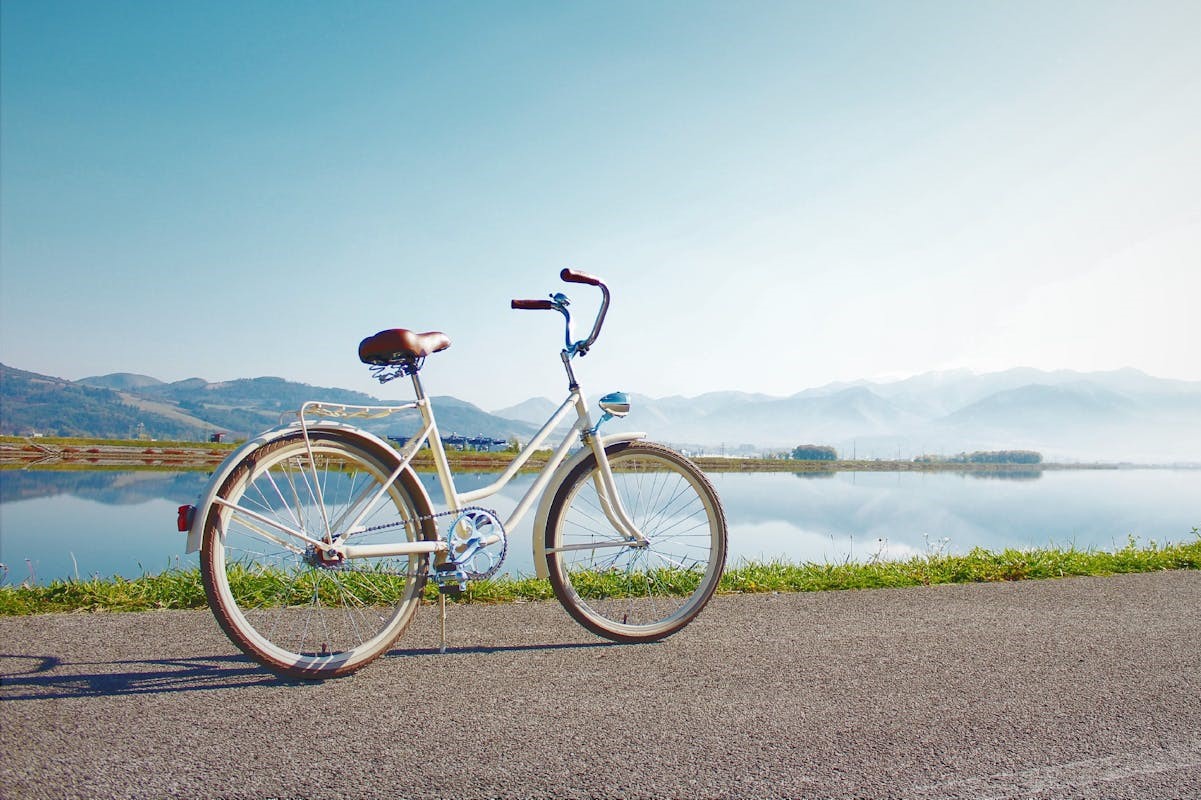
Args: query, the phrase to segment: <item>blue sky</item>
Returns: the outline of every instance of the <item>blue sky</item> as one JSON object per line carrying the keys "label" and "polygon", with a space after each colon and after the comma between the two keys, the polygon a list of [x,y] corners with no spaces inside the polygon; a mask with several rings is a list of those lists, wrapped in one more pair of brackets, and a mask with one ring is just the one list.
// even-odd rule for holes
{"label": "blue sky", "polygon": [[[6,0],[0,7],[0,359],[11,366],[73,379],[116,371],[216,380],[265,375],[402,397],[404,386],[378,387],[354,356],[359,339],[388,326],[446,330],[455,344],[426,365],[427,388],[492,409],[562,389],[557,318],[508,309],[508,300],[561,290],[557,270],[568,265],[606,277],[615,295],[604,335],[579,372],[593,394],[617,388],[658,396],[730,389],[785,395],[836,380],[899,377],[942,368],[1142,369],[1160,376],[1201,381],[1197,300],[1201,290],[1201,47],[1201,5],[1194,2],[543,3],[145,3]],[[567,289],[585,316],[591,289]]]}

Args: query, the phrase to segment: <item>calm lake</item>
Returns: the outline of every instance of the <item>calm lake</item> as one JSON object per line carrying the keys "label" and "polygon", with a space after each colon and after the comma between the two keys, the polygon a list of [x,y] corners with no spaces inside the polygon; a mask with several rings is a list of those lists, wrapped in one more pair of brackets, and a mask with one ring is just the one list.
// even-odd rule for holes
{"label": "calm lake", "polygon": [[[962,554],[977,546],[995,550],[1053,545],[1110,550],[1125,546],[1131,536],[1140,544],[1192,541],[1192,528],[1201,526],[1201,470],[1170,469],[1048,471],[1021,479],[957,473],[711,474],[728,514],[731,566],[745,560],[777,559],[820,562],[863,561],[876,557],[899,559],[935,550]],[[121,575],[131,577],[175,567],[196,567],[197,555],[183,556],[184,536],[175,530],[176,506],[193,502],[209,478],[205,472],[0,470],[0,560],[9,573],[0,582],[14,584],[31,579],[43,584],[55,578]],[[531,515],[511,534],[506,570],[511,574],[532,575]],[[479,504],[493,509],[504,520],[534,478],[520,475],[501,495]],[[494,475],[461,475],[458,489],[463,491],[492,483]],[[434,474],[422,476],[433,499],[441,499]]]}

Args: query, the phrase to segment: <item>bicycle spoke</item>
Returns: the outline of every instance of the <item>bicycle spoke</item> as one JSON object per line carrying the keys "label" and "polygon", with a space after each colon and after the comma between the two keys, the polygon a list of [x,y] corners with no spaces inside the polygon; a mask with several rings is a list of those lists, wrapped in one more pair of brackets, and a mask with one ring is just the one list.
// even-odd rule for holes
{"label": "bicycle spoke", "polygon": [[600,635],[627,642],[660,638],[682,628],[702,608],[715,589],[724,562],[725,540],[724,520],[716,496],[700,471],[677,454],[658,445],[636,443],[615,445],[610,463],[620,505],[644,540],[616,549],[605,545],[624,540],[602,509],[599,471],[591,459],[570,475],[559,492],[546,536],[552,583],[568,611],[582,624]]}

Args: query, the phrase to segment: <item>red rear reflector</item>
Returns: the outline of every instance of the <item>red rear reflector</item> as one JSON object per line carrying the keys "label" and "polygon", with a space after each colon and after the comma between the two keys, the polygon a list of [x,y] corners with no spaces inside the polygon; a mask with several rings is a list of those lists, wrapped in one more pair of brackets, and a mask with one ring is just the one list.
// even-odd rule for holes
{"label": "red rear reflector", "polygon": [[189,532],[195,512],[195,506],[189,505],[178,506],[177,528],[181,532]]}

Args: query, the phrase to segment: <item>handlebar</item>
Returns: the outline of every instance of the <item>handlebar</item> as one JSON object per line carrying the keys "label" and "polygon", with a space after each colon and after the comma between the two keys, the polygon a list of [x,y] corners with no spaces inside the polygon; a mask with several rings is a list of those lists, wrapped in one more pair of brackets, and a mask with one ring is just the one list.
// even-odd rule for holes
{"label": "handlebar", "polygon": [[527,300],[515,299],[511,301],[511,309],[534,310],[552,310],[556,307],[550,300]]}
{"label": "handlebar", "polygon": [[572,337],[571,315],[567,308],[570,302],[566,296],[560,293],[552,295],[550,300],[537,300],[515,299],[511,301],[511,308],[525,310],[556,310],[564,315],[566,324],[565,340],[566,344],[565,352],[570,356],[585,355],[598,337],[606,315],[610,300],[610,293],[605,283],[598,277],[565,267],[560,273],[560,278],[565,282],[587,284],[601,289],[603,298],[591,331],[587,338],[573,342]]}
{"label": "handlebar", "polygon": [[565,282],[581,283],[600,287],[604,287],[603,282],[598,278],[589,274],[573,270],[569,268],[563,268],[560,273],[561,279]]}

